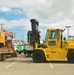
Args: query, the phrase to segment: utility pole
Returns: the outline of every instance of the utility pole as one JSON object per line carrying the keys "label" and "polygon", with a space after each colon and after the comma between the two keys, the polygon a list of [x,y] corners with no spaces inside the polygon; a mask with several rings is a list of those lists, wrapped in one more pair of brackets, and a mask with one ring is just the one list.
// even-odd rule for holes
{"label": "utility pole", "polygon": [[14,33],[14,37],[16,40],[16,33]]}
{"label": "utility pole", "polygon": [[71,26],[64,26],[67,28],[68,34],[68,39],[69,37],[69,28],[71,28]]}
{"label": "utility pole", "polygon": [[22,39],[24,42],[24,35],[22,35]]}
{"label": "utility pole", "polygon": [[3,30],[3,25],[5,24],[1,23],[0,22],[1,27],[1,30]]}

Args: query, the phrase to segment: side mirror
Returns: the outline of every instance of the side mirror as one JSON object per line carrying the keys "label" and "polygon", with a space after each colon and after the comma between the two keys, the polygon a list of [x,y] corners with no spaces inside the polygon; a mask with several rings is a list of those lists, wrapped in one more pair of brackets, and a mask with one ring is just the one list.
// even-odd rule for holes
{"label": "side mirror", "polygon": [[66,37],[64,37],[63,40],[66,40]]}

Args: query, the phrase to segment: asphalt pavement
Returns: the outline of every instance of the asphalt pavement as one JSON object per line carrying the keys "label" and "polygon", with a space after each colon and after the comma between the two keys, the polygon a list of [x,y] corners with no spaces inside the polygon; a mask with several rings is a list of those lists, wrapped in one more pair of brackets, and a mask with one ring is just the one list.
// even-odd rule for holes
{"label": "asphalt pavement", "polygon": [[9,55],[5,61],[0,61],[0,75],[74,75],[74,64],[69,63],[66,61],[52,61],[41,63],[34,63],[31,57],[25,57],[25,56],[23,53],[19,55],[18,53],[18,57],[10,57]]}

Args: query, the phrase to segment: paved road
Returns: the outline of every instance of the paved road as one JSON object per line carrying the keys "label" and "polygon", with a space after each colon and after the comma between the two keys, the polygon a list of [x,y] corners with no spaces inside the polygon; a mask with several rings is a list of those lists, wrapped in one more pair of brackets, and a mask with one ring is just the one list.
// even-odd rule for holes
{"label": "paved road", "polygon": [[71,64],[66,61],[58,62],[60,61],[55,62],[57,61],[53,62],[49,62],[41,63],[34,63],[31,58],[28,58],[23,55],[25,54],[20,54],[22,55],[18,55],[18,57],[8,58],[4,61],[0,61],[0,75],[74,75],[74,64]]}

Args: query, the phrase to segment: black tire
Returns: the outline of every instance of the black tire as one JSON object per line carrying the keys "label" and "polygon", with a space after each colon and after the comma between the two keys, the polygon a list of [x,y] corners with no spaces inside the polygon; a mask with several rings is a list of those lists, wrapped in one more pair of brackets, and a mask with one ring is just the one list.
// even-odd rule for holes
{"label": "black tire", "polygon": [[6,54],[1,54],[1,61],[4,61],[6,58]]}
{"label": "black tire", "polygon": [[14,53],[14,57],[17,57],[17,53]]}
{"label": "black tire", "polygon": [[29,57],[30,56],[28,52],[27,54],[26,52],[25,57]]}
{"label": "black tire", "polygon": [[11,57],[17,57],[17,52],[15,50],[15,52],[11,54]]}
{"label": "black tire", "polygon": [[40,63],[44,62],[45,58],[44,53],[41,51],[34,51],[33,56],[34,57],[32,57],[34,62],[39,63]]}
{"label": "black tire", "polygon": [[68,62],[73,63],[74,63],[74,51],[69,53],[68,52],[67,58]]}
{"label": "black tire", "polygon": [[25,57],[28,57],[28,55],[29,54],[25,53]]}
{"label": "black tire", "polygon": [[0,43],[0,48],[4,47],[4,44],[2,43]]}
{"label": "black tire", "polygon": [[26,50],[24,50],[24,54],[26,54]]}
{"label": "black tire", "polygon": [[17,52],[20,54],[21,54],[21,52]]}

